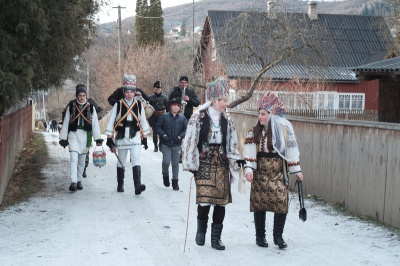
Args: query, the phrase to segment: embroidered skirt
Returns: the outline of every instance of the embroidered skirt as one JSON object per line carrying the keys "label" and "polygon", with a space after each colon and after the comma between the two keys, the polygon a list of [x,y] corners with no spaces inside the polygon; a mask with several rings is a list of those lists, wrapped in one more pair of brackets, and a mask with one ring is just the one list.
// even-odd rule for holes
{"label": "embroidered skirt", "polygon": [[229,164],[228,159],[219,152],[219,145],[211,145],[209,151],[203,155],[205,156],[199,160],[199,169],[195,177],[196,189],[196,203],[198,204],[202,203],[216,205],[225,205],[232,202],[232,198],[229,177]]}
{"label": "embroidered skirt", "polygon": [[276,153],[262,153],[260,152],[257,157],[257,170],[254,174],[252,183],[251,184],[250,207],[250,212],[259,211],[267,211],[279,213],[288,213],[288,201],[289,197],[288,192],[288,187],[285,181],[286,176],[285,171],[284,160]]}

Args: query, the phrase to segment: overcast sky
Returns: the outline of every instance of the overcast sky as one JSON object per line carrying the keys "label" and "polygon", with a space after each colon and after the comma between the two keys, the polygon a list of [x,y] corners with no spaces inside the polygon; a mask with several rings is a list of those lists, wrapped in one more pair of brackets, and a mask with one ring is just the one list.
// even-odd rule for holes
{"label": "overcast sky", "polygon": [[[118,20],[118,9],[112,7],[118,7],[118,5],[125,8],[121,10],[121,18],[123,19],[127,17],[133,16],[135,15],[136,1],[134,0],[110,0],[111,4],[107,7],[103,9],[103,11],[98,14],[100,21],[99,23],[105,23]],[[193,0],[161,0],[162,9],[163,8],[189,3],[193,3]],[[194,2],[200,2],[203,0],[194,0]]]}

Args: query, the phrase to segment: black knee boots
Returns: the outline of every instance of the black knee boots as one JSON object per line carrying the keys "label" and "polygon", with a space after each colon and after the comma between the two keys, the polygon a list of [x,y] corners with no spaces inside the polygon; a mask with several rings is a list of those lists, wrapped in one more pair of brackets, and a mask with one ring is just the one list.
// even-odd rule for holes
{"label": "black knee boots", "polygon": [[282,236],[285,224],[287,214],[285,213],[275,213],[274,215],[274,219],[273,234],[274,244],[278,246],[281,249],[283,249],[287,247],[287,245],[283,239]]}
{"label": "black knee boots", "polygon": [[118,181],[117,190],[119,192],[124,192],[124,168],[120,167],[117,167],[117,183]]}
{"label": "black knee boots", "polygon": [[212,247],[218,250],[225,250],[225,245],[222,243],[221,239],[221,235],[223,227],[223,224],[216,224],[212,223],[211,242]]}
{"label": "black knee boots", "polygon": [[207,229],[208,219],[202,220],[197,217],[197,229],[196,238],[195,240],[197,245],[203,246],[205,243],[205,237]]}
{"label": "black knee boots", "polygon": [[169,175],[168,173],[166,174],[163,173],[163,182],[165,187],[169,187],[170,186]]}
{"label": "black knee boots", "polygon": [[133,177],[135,190],[135,195],[140,195],[144,190],[145,192],[146,186],[143,184],[141,184],[141,169],[139,165],[137,165],[132,168],[133,173]]}
{"label": "black knee boots", "polygon": [[176,179],[175,178],[171,179],[172,182],[172,186],[173,190],[177,190],[175,191],[179,190],[178,180],[180,179]]}
{"label": "black knee boots", "polygon": [[261,247],[268,247],[268,244],[265,238],[266,237],[265,230],[266,212],[264,211],[255,211],[254,214],[254,221],[256,233],[256,244]]}
{"label": "black knee boots", "polygon": [[158,152],[158,146],[156,142],[154,144],[154,152]]}

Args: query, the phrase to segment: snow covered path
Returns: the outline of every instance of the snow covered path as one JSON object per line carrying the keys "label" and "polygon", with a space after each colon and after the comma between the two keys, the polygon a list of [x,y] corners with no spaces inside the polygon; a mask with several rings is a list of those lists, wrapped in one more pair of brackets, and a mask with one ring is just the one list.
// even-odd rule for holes
{"label": "snow covered path", "polygon": [[[134,195],[131,165],[126,166],[125,179],[125,193],[116,192],[116,158],[104,144],[107,154],[107,165],[101,168],[94,167],[91,162],[88,168],[88,176],[83,182],[84,190],[72,193],[67,189],[70,183],[68,166],[69,156],[68,150],[58,145],[58,134],[44,133],[47,142],[51,158],[44,170],[46,187],[43,192],[24,203],[0,212],[0,265],[147,265],[347,265],[400,265],[400,237],[383,228],[356,218],[339,214],[328,206],[305,200],[309,220],[303,222],[298,219],[299,203],[298,198],[293,193],[284,235],[289,248],[281,251],[272,242],[272,228],[273,214],[267,213],[267,234],[268,248],[258,247],[255,243],[255,233],[252,213],[249,212],[250,185],[246,184],[247,194],[238,194],[237,182],[232,186],[233,202],[226,207],[226,215],[221,239],[226,246],[226,251],[219,251],[210,247],[210,220],[205,245],[201,247],[195,244],[196,222],[195,188],[189,172],[180,172],[179,193],[163,186],[161,171],[162,153],[153,153],[153,147],[150,138],[148,151],[143,149],[141,154],[142,168],[142,181],[147,187],[140,197]],[[185,253],[184,251],[189,193],[190,199],[188,234]]]}

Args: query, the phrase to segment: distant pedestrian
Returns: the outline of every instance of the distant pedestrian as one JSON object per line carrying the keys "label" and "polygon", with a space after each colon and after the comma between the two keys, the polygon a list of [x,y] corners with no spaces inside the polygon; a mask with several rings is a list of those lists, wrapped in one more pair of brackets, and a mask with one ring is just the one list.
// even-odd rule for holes
{"label": "distant pedestrian", "polygon": [[159,140],[157,133],[155,129],[155,127],[159,119],[162,115],[166,113],[166,109],[168,100],[166,95],[161,92],[162,91],[162,87],[160,81],[156,81],[153,86],[154,92],[154,94],[150,95],[149,100],[149,104],[153,106],[155,110],[149,120],[151,126],[153,130],[153,134],[154,152],[158,152],[158,142],[159,144],[158,138]]}
{"label": "distant pedestrian", "polygon": [[259,109],[258,122],[254,127],[247,135],[243,150],[243,156],[247,162],[244,168],[244,173],[247,180],[251,182],[250,211],[254,213],[254,220],[256,235],[256,245],[263,247],[268,247],[265,230],[266,216],[267,211],[274,213],[273,234],[274,244],[281,249],[286,248],[287,245],[282,236],[289,207],[289,194],[288,185],[289,181],[288,172],[296,175],[297,180],[303,180],[303,175],[300,168],[299,151],[297,142],[292,125],[287,119],[282,116],[286,111],[286,108],[279,100],[274,93],[269,92],[260,100]]}
{"label": "distant pedestrian", "polygon": [[[95,108],[87,101],[86,97],[87,95],[86,86],[82,84],[78,84],[76,87],[76,100],[70,102],[66,109],[65,116],[60,134],[60,139],[59,144],[63,147],[69,147],[70,157],[70,172],[71,184],[69,188],[70,191],[83,190],[82,181],[82,176],[85,164],[85,159],[92,142],[92,136],[95,140],[97,146],[101,146],[103,142],[101,136],[99,124]],[[57,127],[57,121],[55,125]]]}
{"label": "distant pedestrian", "polygon": [[179,178],[179,160],[181,149],[181,143],[185,136],[187,124],[187,119],[183,115],[179,113],[181,106],[181,102],[179,98],[173,98],[168,104],[170,111],[164,114],[159,118],[158,122],[155,127],[155,129],[160,137],[161,141],[160,147],[163,154],[162,169],[163,181],[165,186],[168,187],[170,186],[169,177],[169,166],[171,163],[172,169],[172,186],[173,190],[179,190],[179,186],[178,182]]}

